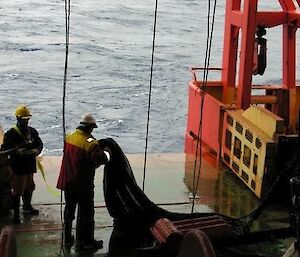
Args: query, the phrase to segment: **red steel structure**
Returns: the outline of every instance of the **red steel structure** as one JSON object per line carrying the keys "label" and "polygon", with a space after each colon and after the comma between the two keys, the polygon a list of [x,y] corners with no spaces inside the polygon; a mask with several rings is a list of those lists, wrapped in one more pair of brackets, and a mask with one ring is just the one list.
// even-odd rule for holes
{"label": "red steel structure", "polygon": [[[221,158],[224,117],[227,110],[232,109],[244,111],[253,104],[261,106],[283,120],[285,134],[296,134],[300,101],[300,92],[296,84],[296,33],[300,25],[300,0],[283,0],[273,1],[279,6],[277,11],[258,11],[258,0],[226,0],[226,6],[223,51],[223,57],[220,81],[210,80],[204,83],[196,78],[196,71],[202,68],[192,68],[193,78],[189,85],[189,101],[185,148],[185,152],[189,154],[195,154],[200,140],[217,154],[217,158]],[[258,73],[263,76],[267,53],[265,44],[258,45],[260,41],[267,42],[263,37],[265,30],[282,25],[282,60],[281,77],[282,85],[253,85],[252,80],[257,71],[253,71],[258,62],[263,67]],[[253,90],[259,90],[260,94],[253,94]],[[212,72],[218,68],[207,68]],[[258,47],[263,50],[259,53]]]}
{"label": "red steel structure", "polygon": [[[240,59],[238,84],[237,105],[244,109],[249,108],[251,101],[252,75],[255,32],[257,27],[271,28],[279,25],[283,25],[283,53],[282,76],[282,87],[289,89],[293,89],[296,85],[295,81],[296,61],[296,32],[300,25],[300,14],[292,0],[278,0],[283,11],[261,12],[257,11],[258,0],[252,0],[244,1],[244,9],[241,10],[241,0],[227,0],[224,40],[223,68],[222,75],[222,82],[224,89],[224,96],[228,95],[229,87],[235,87],[236,81],[236,68],[238,45],[238,41],[239,33],[242,32],[241,45],[241,54]],[[300,0],[297,0],[299,6]]]}

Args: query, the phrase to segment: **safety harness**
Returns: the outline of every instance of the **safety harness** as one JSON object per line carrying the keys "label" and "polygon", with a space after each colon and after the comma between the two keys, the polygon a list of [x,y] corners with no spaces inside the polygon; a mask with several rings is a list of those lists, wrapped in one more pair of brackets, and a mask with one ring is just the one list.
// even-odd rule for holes
{"label": "safety harness", "polygon": [[[41,162],[39,158],[36,158],[36,165],[38,170],[40,171],[47,188],[48,191],[55,196],[59,196],[60,194],[59,192],[54,189],[52,189],[49,185],[46,180],[45,171]],[[19,126],[14,125],[13,128],[21,137],[25,139],[26,142],[30,142],[30,138],[31,136],[28,138],[26,137],[18,127]]]}

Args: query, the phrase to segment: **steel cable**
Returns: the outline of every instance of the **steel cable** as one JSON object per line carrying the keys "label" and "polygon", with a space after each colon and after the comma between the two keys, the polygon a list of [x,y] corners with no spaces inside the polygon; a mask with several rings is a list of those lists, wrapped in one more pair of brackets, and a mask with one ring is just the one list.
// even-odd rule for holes
{"label": "steel cable", "polygon": [[148,140],[149,132],[150,116],[151,102],[152,86],[153,70],[154,62],[155,42],[156,32],[157,16],[157,12],[158,0],[156,0],[155,3],[155,11],[153,29],[153,37],[152,46],[151,65],[150,73],[149,90],[148,102],[147,119],[146,133],[145,144],[144,163],[143,175],[142,190],[144,191],[145,186],[146,168],[147,160]]}
{"label": "steel cable", "polygon": [[[66,97],[67,79],[68,63],[69,45],[70,25],[71,4],[71,0],[65,0],[65,63],[64,68],[63,87],[62,108],[62,112],[63,132],[63,143],[65,140],[66,134],[65,115]],[[63,208],[63,193],[61,189],[60,198],[60,217],[62,230],[61,233],[61,245],[59,255],[60,257],[62,252],[65,257],[66,253],[64,249],[63,243],[64,243],[64,236]]]}
{"label": "steel cable", "polygon": [[[211,19],[211,4],[210,0],[208,1],[207,22],[207,34],[206,47],[204,67],[203,73],[202,86],[200,89],[201,99],[199,108],[200,112],[199,123],[197,135],[197,141],[195,157],[194,161],[193,182],[193,186],[192,190],[193,196],[191,212],[192,213],[194,212],[194,208],[197,189],[199,184],[200,174],[202,166],[202,130],[203,112],[204,100],[206,92],[209,69],[211,51],[213,34],[214,28],[215,16],[217,1],[218,0],[214,0],[213,13]],[[196,178],[196,174],[198,159],[198,148],[199,150],[199,165],[197,175],[197,180]],[[210,20],[212,19],[211,26],[210,30]]]}

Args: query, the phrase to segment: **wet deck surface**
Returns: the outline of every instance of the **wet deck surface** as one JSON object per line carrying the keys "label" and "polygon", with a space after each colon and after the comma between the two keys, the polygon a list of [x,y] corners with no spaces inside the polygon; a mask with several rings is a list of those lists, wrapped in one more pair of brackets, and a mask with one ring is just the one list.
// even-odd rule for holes
{"label": "wet deck surface", "polygon": [[[46,184],[40,172],[36,173],[35,180],[37,187],[33,197],[33,203],[40,211],[40,215],[35,217],[27,217],[21,214],[22,224],[13,226],[17,233],[18,257],[65,256],[61,249],[61,218],[63,206],[61,202],[60,192],[55,189],[56,182],[60,165],[60,157],[43,157],[42,162],[46,175],[46,181],[52,190],[47,189]],[[180,212],[191,212],[191,191],[193,178],[194,164],[194,158],[187,158],[182,154],[156,154],[148,156],[145,185],[145,193],[150,200],[168,210]],[[207,155],[202,164],[199,185],[198,195],[195,206],[194,212],[209,212],[213,211],[233,217],[240,217],[249,213],[257,207],[258,200],[237,178],[224,168],[219,172],[216,163]],[[95,180],[95,238],[104,240],[104,248],[93,254],[87,255],[80,255],[71,250],[70,256],[107,256],[109,240],[112,229],[113,222],[106,209],[102,189],[103,168],[99,167]],[[288,215],[279,207],[274,207],[262,215],[262,222],[254,225],[261,227],[279,227],[288,223]],[[127,155],[138,185],[142,186],[144,155]],[[260,247],[263,252],[275,257],[282,256],[287,248],[287,244],[280,242],[274,248],[274,242]],[[1,227],[11,223],[11,213],[1,217]]]}

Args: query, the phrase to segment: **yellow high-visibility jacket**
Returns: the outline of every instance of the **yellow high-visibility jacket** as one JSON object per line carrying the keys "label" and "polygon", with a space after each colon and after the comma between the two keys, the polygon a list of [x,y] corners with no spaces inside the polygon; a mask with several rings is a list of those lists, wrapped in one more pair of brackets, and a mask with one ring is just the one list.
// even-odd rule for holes
{"label": "yellow high-visibility jacket", "polygon": [[64,152],[60,172],[58,179],[57,186],[58,189],[65,190],[80,192],[85,193],[83,192],[89,191],[94,188],[94,183],[95,169],[101,165],[107,163],[107,158],[99,144],[97,140],[90,134],[85,132],[78,128],[72,133],[67,135],[64,144]]}

